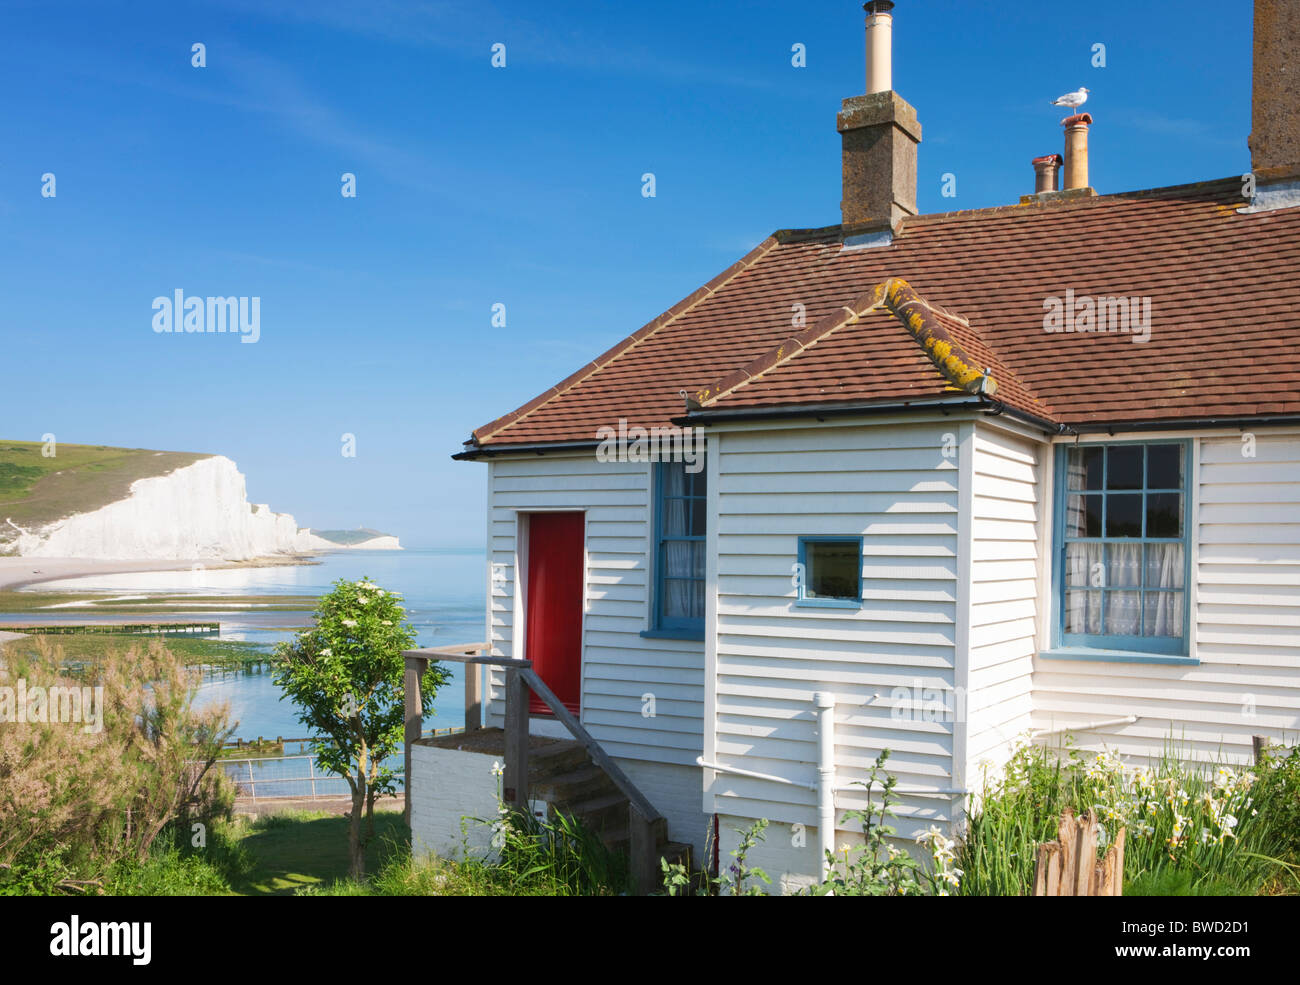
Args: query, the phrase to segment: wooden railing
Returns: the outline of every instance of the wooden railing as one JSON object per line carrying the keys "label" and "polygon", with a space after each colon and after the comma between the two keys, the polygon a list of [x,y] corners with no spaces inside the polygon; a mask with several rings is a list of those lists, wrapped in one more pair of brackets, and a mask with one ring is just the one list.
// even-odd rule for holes
{"label": "wooden railing", "polygon": [[[629,855],[634,883],[639,892],[648,892],[659,882],[656,827],[662,827],[664,818],[534,670],[530,660],[489,656],[487,643],[405,651],[405,714],[406,818],[410,821],[411,790],[415,779],[411,765],[411,747],[422,735],[422,706],[420,683],[430,660],[456,662],[471,666],[486,665],[505,668],[505,736],[503,798],[513,809],[528,811],[529,693],[535,694],[586,750],[592,761],[601,768],[629,802]],[[466,675],[466,732],[482,728],[483,694],[478,672]]]}

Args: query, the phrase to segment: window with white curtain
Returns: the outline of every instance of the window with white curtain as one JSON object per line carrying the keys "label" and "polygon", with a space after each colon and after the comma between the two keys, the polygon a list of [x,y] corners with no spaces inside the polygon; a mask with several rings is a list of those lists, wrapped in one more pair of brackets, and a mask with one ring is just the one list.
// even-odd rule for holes
{"label": "window with white curtain", "polygon": [[664,462],[658,464],[655,478],[656,530],[654,629],[690,636],[702,635],[704,629],[707,492],[706,472],[695,463],[696,471],[688,471],[685,462]]}
{"label": "window with white curtain", "polygon": [[1183,440],[1144,443],[1079,444],[1058,449],[1058,597],[1060,604],[1060,640],[1061,646],[1124,650],[1174,655],[1186,655],[1189,503],[1188,482],[1189,447]]}

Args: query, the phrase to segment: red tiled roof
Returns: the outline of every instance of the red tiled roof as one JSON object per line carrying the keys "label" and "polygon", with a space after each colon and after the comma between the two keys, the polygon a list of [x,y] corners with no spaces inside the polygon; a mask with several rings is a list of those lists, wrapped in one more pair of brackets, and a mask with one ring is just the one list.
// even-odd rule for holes
{"label": "red tiled roof", "polygon": [[[1300,326],[1300,207],[1244,216],[1241,181],[1235,178],[1176,188],[909,218],[889,247],[842,249],[839,227],[777,234],[719,277],[545,394],[473,434],[477,447],[595,440],[597,429],[625,418],[634,425],[667,426],[686,409],[680,392],[701,396],[704,408],[795,408],[812,403],[896,403],[970,396],[939,371],[903,321],[882,306],[870,311],[864,300],[894,277],[905,280],[976,371],[988,370],[998,387],[993,399],[1054,424],[1072,425],[1300,414],[1300,364],[1292,344]],[[1068,288],[1080,297],[1150,297],[1151,339],[1137,344],[1129,334],[1047,333],[1044,328],[1045,298],[1064,298]],[[792,324],[796,304],[804,306],[804,325]]]}

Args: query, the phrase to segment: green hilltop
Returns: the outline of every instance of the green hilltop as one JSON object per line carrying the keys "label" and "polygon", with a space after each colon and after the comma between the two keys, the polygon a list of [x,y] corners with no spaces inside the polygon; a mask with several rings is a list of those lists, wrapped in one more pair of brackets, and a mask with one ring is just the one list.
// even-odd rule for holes
{"label": "green hilltop", "polygon": [[378,537],[392,536],[372,528],[358,528],[350,530],[318,530],[312,529],[312,533],[321,538],[340,545],[351,545],[360,543]]}
{"label": "green hilltop", "polygon": [[78,513],[89,512],[127,497],[132,483],[139,479],[163,475],[212,456],[201,454],[56,443],[53,458],[41,455],[46,445],[40,442],[0,441],[0,541],[6,531],[13,532],[6,520],[29,529]]}

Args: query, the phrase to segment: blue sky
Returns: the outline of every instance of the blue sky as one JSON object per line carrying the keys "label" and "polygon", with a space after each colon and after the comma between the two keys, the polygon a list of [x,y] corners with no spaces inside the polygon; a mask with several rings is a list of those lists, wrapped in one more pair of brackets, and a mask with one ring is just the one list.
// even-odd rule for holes
{"label": "blue sky", "polygon": [[[222,453],[247,473],[250,497],[318,528],[370,525],[396,533],[411,547],[482,543],[485,467],[449,460],[471,430],[541,392],[699,286],[778,228],[832,225],[840,217],[838,101],[865,90],[860,2],[609,3],[351,0],[72,3],[7,0],[0,12],[0,78],[5,136],[0,151],[0,279],[5,350],[0,437]],[[928,213],[1012,203],[1033,187],[1030,158],[1062,149],[1055,96],[1083,85],[1092,89],[1091,184],[1108,193],[1240,174],[1249,168],[1251,3],[1241,0],[1202,9],[1168,1],[1099,5],[901,0],[895,12],[894,86],[920,115],[919,209]],[[162,335],[151,330],[152,300],[181,288],[186,294],[261,297],[261,339],[254,345],[226,335]],[[941,176],[957,175],[957,198],[941,198]],[[342,173],[356,174],[356,198],[340,195]],[[641,197],[643,173],[656,174],[657,197]],[[506,44],[506,68],[491,67],[493,44]],[[193,43],[206,45],[206,68],[191,66]],[[55,174],[56,197],[41,197],[42,174]],[[341,455],[342,434],[356,435],[356,458]],[[793,44],[806,45],[807,67],[791,66]],[[506,327],[490,325],[495,303],[506,304]],[[1092,67],[1094,43],[1106,44],[1106,67]]]}

